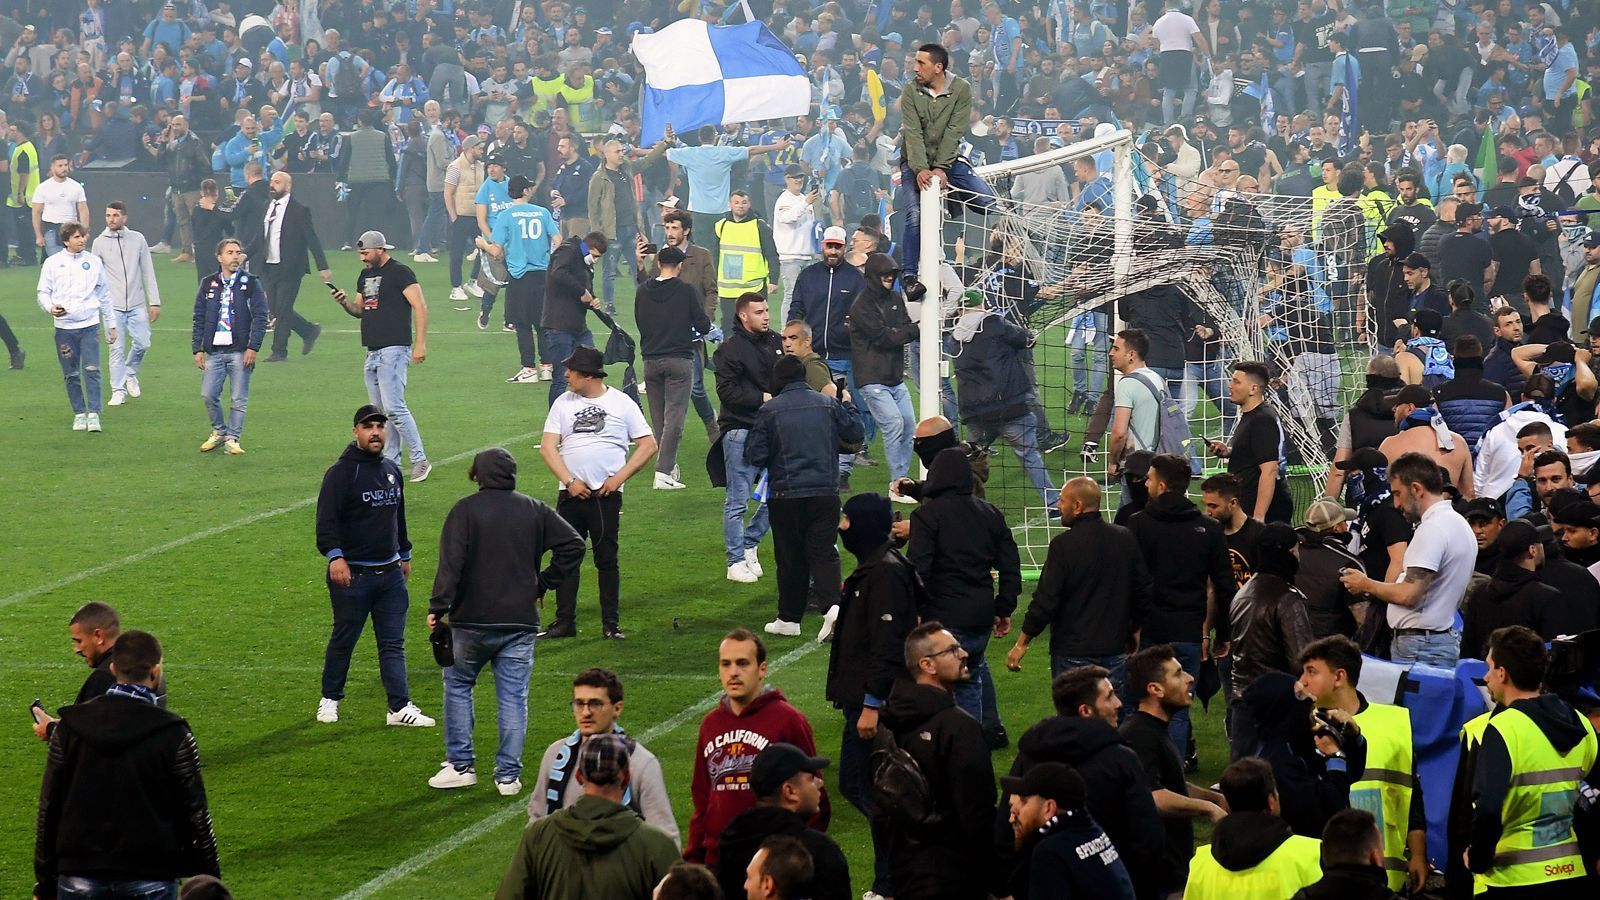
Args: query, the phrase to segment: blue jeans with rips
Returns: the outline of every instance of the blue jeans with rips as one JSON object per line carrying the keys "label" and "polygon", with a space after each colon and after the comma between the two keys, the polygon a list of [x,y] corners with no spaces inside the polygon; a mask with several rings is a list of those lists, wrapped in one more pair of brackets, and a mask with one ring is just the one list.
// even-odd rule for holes
{"label": "blue jeans with rips", "polygon": [[322,698],[342,700],[352,655],[369,616],[372,621],[378,656],[380,676],[387,695],[389,712],[398,711],[410,701],[404,646],[405,618],[410,603],[405,574],[397,567],[385,572],[366,572],[357,566],[351,566],[351,583],[344,588],[328,580],[333,617],[332,632],[326,649],[322,680]]}
{"label": "blue jeans with rips", "polygon": [[746,550],[757,547],[769,529],[768,509],[766,503],[759,503],[755,513],[747,526],[744,519],[751,501],[752,490],[762,470],[745,462],[745,447],[749,432],[746,428],[729,429],[722,437],[724,455],[726,486],[723,529],[727,566],[743,561]]}
{"label": "blue jeans with rips", "polygon": [[474,734],[475,718],[473,691],[479,675],[486,664],[492,667],[497,702],[498,746],[495,761],[494,778],[498,783],[519,780],[527,725],[527,699],[535,652],[536,632],[531,630],[499,631],[456,626],[452,629],[453,665],[443,670],[446,759],[459,770],[475,766]]}
{"label": "blue jeans with rips", "polygon": [[102,380],[100,364],[100,326],[98,324],[74,329],[56,328],[54,334],[68,398],[75,414],[100,412],[102,401]]}
{"label": "blue jeans with rips", "polygon": [[415,463],[427,459],[418,427],[404,400],[412,351],[410,346],[392,346],[368,351],[364,366],[364,376],[370,401],[388,414],[388,422],[384,456],[399,465],[401,444],[408,449],[410,462]]}
{"label": "blue jeans with rips", "polygon": [[112,881],[62,874],[57,877],[57,897],[61,900],[176,900],[179,894],[177,881],[144,880]]}
{"label": "blue jeans with rips", "polygon": [[[202,379],[201,394],[212,430],[235,440],[240,439],[248,405],[249,385],[254,365],[245,366],[243,351],[218,351],[207,354]],[[224,379],[228,381],[230,389],[230,403],[227,417],[224,419],[221,397]]]}
{"label": "blue jeans with rips", "polygon": [[[1175,654],[1183,670],[1198,681],[1201,658],[1201,644],[1197,642],[1170,642]],[[1180,756],[1188,754],[1186,750],[1192,729],[1189,709],[1185,708],[1172,714],[1169,720],[1169,735],[1178,749]]]}

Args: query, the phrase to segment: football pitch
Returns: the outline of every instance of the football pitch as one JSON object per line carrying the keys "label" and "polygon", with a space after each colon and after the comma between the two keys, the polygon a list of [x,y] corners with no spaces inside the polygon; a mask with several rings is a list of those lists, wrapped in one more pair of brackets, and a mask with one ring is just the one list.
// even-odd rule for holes
{"label": "football pitch", "polygon": [[[679,827],[687,835],[697,722],[718,698],[715,651],[722,633],[740,624],[759,631],[777,609],[770,541],[761,550],[768,575],[752,586],[725,581],[720,526],[722,491],[710,488],[704,470],[706,435],[691,415],[679,456],[687,491],[653,492],[647,469],[627,489],[621,540],[623,643],[601,640],[592,564],[585,558],[577,639],[540,642],[535,655],[522,796],[502,799],[484,776],[478,787],[440,792],[425,784],[443,757],[442,729],[388,728],[370,628],[358,646],[338,724],[315,723],[322,658],[331,618],[312,522],[321,475],[349,442],[351,413],[366,401],[358,325],[332,302],[313,274],[305,280],[297,309],[325,328],[313,354],[302,357],[295,339],[287,363],[256,366],[241,458],[196,451],[209,432],[189,343],[195,280],[193,265],[156,257],[164,307],[141,375],[143,397],[102,410],[103,434],[73,432],[48,316],[34,303],[37,269],[0,270],[0,308],[29,354],[25,371],[0,371],[0,573],[0,707],[11,715],[0,734],[0,821],[0,896],[25,896],[32,885],[33,824],[45,751],[28,728],[27,707],[37,696],[50,711],[71,701],[88,670],[72,653],[66,623],[77,606],[95,598],[115,605],[126,628],[148,629],[164,643],[170,708],[188,719],[197,736],[225,880],[239,897],[482,897],[493,893],[523,826],[543,747],[574,729],[568,705],[572,675],[595,664],[617,670],[627,690],[622,724],[661,758]],[[435,469],[427,482],[406,489],[408,526],[415,546],[406,647],[412,696],[427,714],[442,718],[440,674],[427,645],[424,620],[442,522],[452,503],[476,489],[465,476],[474,451],[499,444],[519,458],[519,489],[552,503],[557,490],[536,449],[546,412],[548,384],[506,385],[517,364],[514,335],[475,327],[476,303],[449,302],[446,264],[415,266],[430,305],[428,360],[412,369],[407,396]],[[813,641],[820,618],[808,615],[802,638],[770,638],[769,680],[810,718],[821,755],[836,758],[843,717],[824,700],[828,648]],[[1019,674],[1003,670],[1010,637],[990,644],[1002,712],[1012,740],[1050,711],[1047,648],[1036,646]],[[832,787],[832,834],[848,856],[857,892],[869,886],[872,858],[866,822]],[[1203,766],[1196,783],[1212,784],[1226,758],[1220,701],[1207,713],[1194,708]],[[487,669],[477,691],[476,751],[486,774],[496,743],[492,678]],[[360,264],[355,253],[332,253],[335,282],[351,292]],[[887,491],[885,468],[856,470],[855,491]],[[632,285],[618,283],[620,322],[632,329]],[[994,754],[997,773],[1010,766],[1009,750]]]}

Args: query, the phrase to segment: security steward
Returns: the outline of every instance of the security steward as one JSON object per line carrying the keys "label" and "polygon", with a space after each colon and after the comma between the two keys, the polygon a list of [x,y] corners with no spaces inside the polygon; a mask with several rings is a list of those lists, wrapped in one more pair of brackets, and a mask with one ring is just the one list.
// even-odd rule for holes
{"label": "security steward", "polygon": [[769,296],[777,291],[778,285],[773,278],[779,267],[777,250],[770,225],[757,216],[746,191],[736,190],[730,194],[730,208],[728,213],[713,226],[718,240],[717,290],[721,309],[723,330],[731,330],[735,320],[735,304],[742,294],[753,292]]}
{"label": "security steward", "polygon": [[1570,900],[1592,895],[1573,826],[1573,813],[1581,782],[1600,785],[1600,745],[1593,724],[1557,696],[1539,691],[1547,660],[1545,645],[1537,633],[1521,625],[1497,629],[1488,640],[1486,687],[1499,710],[1487,722],[1472,773],[1473,808],[1465,861],[1474,875],[1474,892],[1489,898],[1537,898],[1541,900]]}

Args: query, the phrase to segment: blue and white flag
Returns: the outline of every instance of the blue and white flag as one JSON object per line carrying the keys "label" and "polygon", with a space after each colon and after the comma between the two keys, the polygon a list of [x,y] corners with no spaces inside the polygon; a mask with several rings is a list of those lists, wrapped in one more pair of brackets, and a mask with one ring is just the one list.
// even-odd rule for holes
{"label": "blue and white flag", "polygon": [[1349,159],[1357,153],[1359,145],[1358,108],[1358,79],[1352,54],[1343,53],[1344,79],[1340,113],[1340,137],[1336,148],[1341,158]]}
{"label": "blue and white flag", "polygon": [[647,146],[661,139],[668,124],[680,135],[704,125],[725,125],[808,114],[811,108],[811,89],[806,73],[790,49],[760,22],[715,27],[697,19],[682,19],[656,33],[636,35],[630,48],[645,69],[645,85],[640,98],[642,143]]}
{"label": "blue and white flag", "polygon": [[1276,115],[1275,104],[1267,73],[1263,72],[1259,87],[1261,108],[1261,124],[1264,134],[1270,137],[1275,133],[1276,123]]}

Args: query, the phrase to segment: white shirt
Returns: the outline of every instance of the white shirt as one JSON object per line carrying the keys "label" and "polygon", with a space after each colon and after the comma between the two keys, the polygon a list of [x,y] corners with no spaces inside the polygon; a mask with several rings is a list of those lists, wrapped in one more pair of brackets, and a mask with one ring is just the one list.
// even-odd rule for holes
{"label": "white shirt", "polygon": [[46,178],[37,185],[31,197],[31,203],[42,207],[42,219],[44,223],[56,225],[79,221],[77,203],[86,203],[86,195],[82,184],[69,177],[58,182],[53,178]]}
{"label": "white shirt", "polygon": [[1525,426],[1534,422],[1544,422],[1551,430],[1554,447],[1566,447],[1566,427],[1535,409],[1525,408],[1501,413],[1499,423],[1491,427],[1480,439],[1477,458],[1474,468],[1474,483],[1476,495],[1484,497],[1500,498],[1511,488],[1521,464],[1521,454],[1516,447],[1516,434]]}
{"label": "white shirt", "polygon": [[1151,31],[1158,40],[1160,52],[1177,51],[1194,51],[1196,46],[1193,36],[1201,32],[1194,19],[1174,9],[1168,11],[1155,21]]}
{"label": "white shirt", "polygon": [[1387,606],[1387,620],[1390,627],[1439,631],[1449,629],[1474,571],[1477,554],[1476,538],[1470,526],[1447,500],[1438,500],[1424,512],[1405,551],[1403,564],[1406,569],[1415,567],[1435,573],[1435,578],[1416,604],[1410,607],[1394,604]]}
{"label": "white shirt", "polygon": [[793,260],[809,260],[814,258],[813,234],[815,222],[814,208],[805,200],[804,195],[792,193],[786,189],[779,196],[775,204],[773,218],[773,238],[780,259]]}
{"label": "white shirt", "polygon": [[550,406],[543,432],[560,436],[560,455],[572,474],[593,489],[597,489],[612,475],[620,471],[626,463],[629,443],[639,438],[653,434],[638,404],[622,392],[608,387],[599,397],[587,398],[569,389]]}
{"label": "white shirt", "polygon": [[87,250],[76,255],[62,249],[43,262],[37,288],[37,302],[45,312],[52,313],[55,306],[66,308],[66,314],[53,320],[57,329],[81,329],[112,321],[111,303],[102,260]]}
{"label": "white shirt", "polygon": [[1589,168],[1577,157],[1565,156],[1552,165],[1547,167],[1543,187],[1553,192],[1564,182],[1569,185],[1576,197],[1582,197],[1587,191],[1591,180]]}
{"label": "white shirt", "polygon": [[278,199],[269,201],[269,206],[264,219],[264,237],[266,244],[265,262],[272,264],[281,263],[280,248],[284,215],[291,195],[286,194]]}

